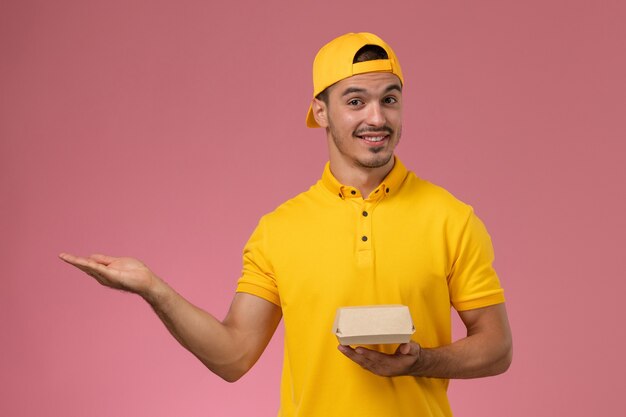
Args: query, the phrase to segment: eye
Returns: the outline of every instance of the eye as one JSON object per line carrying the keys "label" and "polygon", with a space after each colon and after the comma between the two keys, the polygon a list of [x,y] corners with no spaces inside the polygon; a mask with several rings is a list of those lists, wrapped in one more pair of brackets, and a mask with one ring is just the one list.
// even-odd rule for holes
{"label": "eye", "polygon": [[347,104],[350,106],[358,106],[360,105],[364,103],[359,99],[356,99],[356,98],[348,101]]}
{"label": "eye", "polygon": [[395,97],[391,96],[390,96],[383,98],[383,102],[386,104],[393,104],[398,102],[398,101]]}

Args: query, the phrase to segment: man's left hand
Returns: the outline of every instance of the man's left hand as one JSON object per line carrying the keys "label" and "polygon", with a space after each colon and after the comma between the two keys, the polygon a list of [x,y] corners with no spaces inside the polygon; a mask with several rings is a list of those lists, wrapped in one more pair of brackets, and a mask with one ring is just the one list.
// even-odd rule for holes
{"label": "man's left hand", "polygon": [[349,346],[339,345],[338,348],[343,354],[365,369],[370,371],[376,375],[388,377],[409,375],[420,360],[421,346],[414,342],[399,345],[394,354],[387,354],[365,348],[361,346],[354,348]]}

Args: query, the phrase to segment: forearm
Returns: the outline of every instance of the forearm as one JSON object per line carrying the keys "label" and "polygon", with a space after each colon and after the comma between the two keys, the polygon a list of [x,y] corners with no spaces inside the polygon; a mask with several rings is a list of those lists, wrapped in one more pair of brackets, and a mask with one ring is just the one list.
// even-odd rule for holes
{"label": "forearm", "polygon": [[458,313],[467,328],[467,337],[449,345],[435,348],[421,348],[418,343],[412,342],[400,345],[394,354],[388,354],[360,347],[339,346],[339,351],[364,368],[378,375],[387,377],[411,375],[421,377],[444,378],[474,378],[499,374],[507,370],[512,359],[512,339],[504,304],[482,308]]}
{"label": "forearm", "polygon": [[208,369],[227,381],[233,381],[237,379],[247,371],[251,365],[246,359],[246,351],[238,339],[238,335],[235,329],[230,328],[205,311],[195,306],[174,291],[167,283],[157,278],[149,290],[140,295],[147,301],[170,332],[178,342],[198,358]]}
{"label": "forearm", "polygon": [[417,376],[448,378],[471,378],[489,376],[499,374],[507,370],[512,360],[512,338],[504,303],[479,309],[458,312],[467,329],[467,336],[449,345],[431,349],[420,349],[417,355],[417,359],[411,369],[410,374]]}
{"label": "forearm", "polygon": [[61,253],[59,257],[97,280],[101,285],[138,294],[148,302],[173,336],[186,348],[198,358],[212,371],[227,381],[234,381],[243,375],[256,361],[267,345],[281,318],[282,312],[279,307],[267,301],[249,294],[237,294],[225,319],[221,321],[190,303],[177,293],[139,260],[127,257],[114,257],[98,254],[92,255],[87,258]]}
{"label": "forearm", "polygon": [[505,372],[511,363],[512,355],[512,348],[510,338],[494,338],[484,334],[474,334],[445,346],[431,349],[425,348],[420,349],[418,358],[409,373],[414,376],[456,379],[475,378],[495,375]]}

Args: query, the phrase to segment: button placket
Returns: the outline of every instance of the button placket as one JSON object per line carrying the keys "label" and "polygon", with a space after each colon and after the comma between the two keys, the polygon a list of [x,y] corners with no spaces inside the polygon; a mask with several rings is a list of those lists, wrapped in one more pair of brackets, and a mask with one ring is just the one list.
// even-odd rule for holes
{"label": "button placket", "polygon": [[360,251],[370,251],[372,247],[372,220],[371,211],[373,207],[373,203],[366,201],[363,201],[359,210],[359,224],[357,236],[357,246]]}

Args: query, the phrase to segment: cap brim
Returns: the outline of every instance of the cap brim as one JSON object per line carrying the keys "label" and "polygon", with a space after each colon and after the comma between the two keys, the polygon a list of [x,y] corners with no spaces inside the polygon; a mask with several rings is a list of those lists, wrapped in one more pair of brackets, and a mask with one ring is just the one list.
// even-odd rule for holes
{"label": "cap brim", "polygon": [[313,114],[312,105],[310,105],[308,111],[306,119],[306,123],[307,127],[312,128],[319,128],[320,126],[316,121]]}

